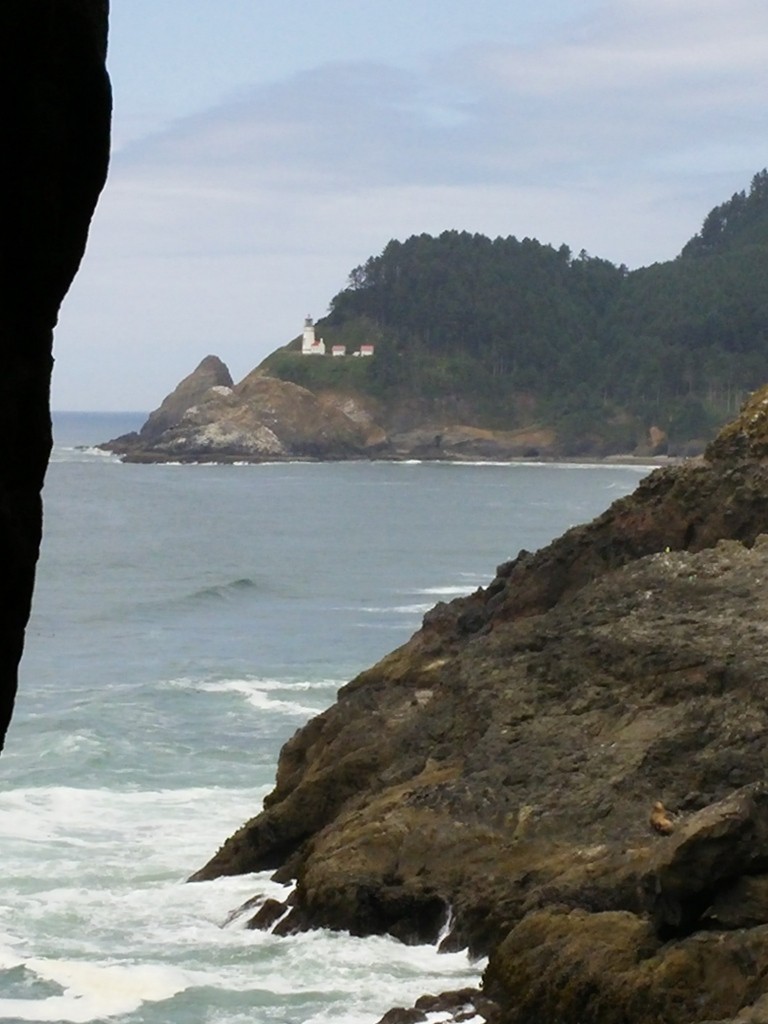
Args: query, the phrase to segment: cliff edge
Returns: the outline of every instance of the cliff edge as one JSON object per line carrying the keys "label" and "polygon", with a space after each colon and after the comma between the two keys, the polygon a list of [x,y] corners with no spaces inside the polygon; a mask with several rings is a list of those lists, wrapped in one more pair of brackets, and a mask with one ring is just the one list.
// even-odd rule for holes
{"label": "cliff edge", "polygon": [[[466,403],[410,399],[385,404],[369,394],[339,386],[312,389],[271,374],[268,369],[259,366],[238,383],[234,383],[224,362],[211,354],[167,396],[139,430],[101,444],[127,462],[252,462],[302,460],[340,461],[349,459],[502,461],[526,457],[547,458],[563,457],[567,453],[589,457],[616,455],[619,451],[589,444],[578,449],[568,447],[552,428],[534,424],[514,430],[486,429],[471,425],[475,412]],[[652,442],[641,453],[646,457],[659,453]]]}
{"label": "cliff edge", "polygon": [[443,947],[490,957],[483,981],[484,1016],[495,1022],[681,1022],[751,1019],[768,999],[768,636],[768,464],[768,389],[762,390],[698,461],[658,470],[593,522],[573,529],[535,554],[522,552],[476,593],[433,608],[411,640],[345,686],[334,705],[301,728],[281,751],[275,788],[259,813],[230,838],[192,880],[267,869],[297,884],[286,907],[260,906],[252,920],[255,928],[275,921],[281,933],[323,926],[362,934],[389,933],[406,942],[433,942],[449,924]]}

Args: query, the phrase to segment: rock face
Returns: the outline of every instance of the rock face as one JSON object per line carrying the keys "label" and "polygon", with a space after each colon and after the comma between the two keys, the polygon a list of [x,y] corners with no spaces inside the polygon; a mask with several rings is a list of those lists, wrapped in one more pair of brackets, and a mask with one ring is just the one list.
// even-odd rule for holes
{"label": "rock face", "polygon": [[209,356],[175,390],[149,418],[140,431],[107,442],[103,447],[121,455],[127,462],[184,461],[188,462],[269,461],[295,459],[338,459],[370,457],[378,449],[382,440],[380,431],[364,417],[351,415],[327,396],[318,396],[304,388],[254,371],[236,386],[232,381],[226,366],[214,356]]}
{"label": "rock face", "polygon": [[552,429],[528,429],[516,431],[487,430],[461,424],[455,417],[468,410],[436,402],[410,403],[387,409],[370,396],[327,389],[315,392],[275,377],[259,367],[235,385],[224,362],[210,355],[150,415],[140,431],[108,441],[101,446],[129,462],[198,461],[262,461],[303,459],[336,460],[370,458],[394,460],[504,460],[557,454],[557,437]]}
{"label": "rock face", "polygon": [[[755,396],[740,421],[723,433],[702,461],[658,470],[591,524],[576,528],[534,555],[523,552],[477,593],[434,608],[411,640],[340,690],[337,703],[307,724],[282,749],[275,788],[259,813],[234,834],[192,879],[267,869],[298,883],[283,915],[270,915],[281,933],[324,925],[358,934],[389,933],[407,942],[433,941],[450,920],[445,947],[490,956],[483,987],[489,1019],[500,1022],[686,1022],[727,1019],[768,996],[768,639],[768,471],[761,448],[768,435],[768,390]],[[658,831],[649,821],[655,804],[661,803],[670,827]]]}
{"label": "rock face", "polygon": [[41,490],[51,448],[49,399],[53,332],[60,305],[82,258],[92,213],[107,172],[111,102],[105,62],[108,3],[104,0],[6,0],[0,7],[0,104],[3,128],[4,176],[0,198],[2,224],[0,274],[4,366],[0,402],[0,426],[5,448],[0,477],[0,556],[3,568],[0,595],[4,611],[0,631],[0,745],[11,715],[40,542],[42,522]]}
{"label": "rock face", "polygon": [[210,389],[215,388],[231,389],[234,383],[226,366],[217,356],[207,356],[199,365],[195,371],[182,381],[170,395],[166,397],[161,406],[150,415],[139,434],[131,435],[141,442],[150,444],[156,442],[164,432],[175,427],[182,419],[186,411],[202,401]]}

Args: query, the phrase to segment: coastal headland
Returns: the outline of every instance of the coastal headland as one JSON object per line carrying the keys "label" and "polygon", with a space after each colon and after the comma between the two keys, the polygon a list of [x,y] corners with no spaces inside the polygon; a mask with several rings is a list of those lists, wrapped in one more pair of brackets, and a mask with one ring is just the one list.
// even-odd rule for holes
{"label": "coastal headland", "polygon": [[458,403],[406,400],[389,406],[365,394],[327,388],[315,391],[271,375],[267,370],[258,367],[236,384],[226,366],[217,356],[209,355],[163,401],[138,431],[105,442],[101,447],[132,463],[204,463],[373,460],[470,461],[511,461],[518,460],[639,462],[645,464],[666,464],[674,459],[659,453],[651,441],[639,451],[607,451],[598,443],[584,441],[575,448],[570,437],[562,437],[554,429],[533,423],[516,430],[496,430],[472,425],[471,411]]}
{"label": "coastal headland", "polygon": [[237,384],[219,356],[209,355],[166,398],[138,432],[109,441],[103,446],[129,462],[206,462],[373,459],[439,461],[485,461],[695,457],[766,378],[764,279],[768,260],[768,169],[755,174],[750,186],[711,211],[675,260],[634,271],[562,246],[558,250],[531,239],[495,238],[454,231],[390,241],[381,254],[351,271],[348,286],[331,300],[328,314],[316,323],[307,315],[302,333],[273,351]]}

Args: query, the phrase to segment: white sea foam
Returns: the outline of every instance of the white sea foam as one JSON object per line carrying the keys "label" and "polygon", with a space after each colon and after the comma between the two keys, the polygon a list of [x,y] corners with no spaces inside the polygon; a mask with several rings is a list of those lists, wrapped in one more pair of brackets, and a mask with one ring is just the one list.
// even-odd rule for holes
{"label": "white sea foam", "polygon": [[307,1024],[335,1021],[359,1024],[363,1021],[375,1021],[391,1006],[412,1003],[425,992],[478,984],[484,962],[471,964],[462,953],[439,954],[433,946],[405,946],[388,937],[354,938],[345,933],[316,931],[276,940],[270,936],[265,936],[265,945],[279,943],[273,971],[251,982],[254,988],[264,985],[275,995],[323,995],[323,1002],[332,1004],[308,1018]]}
{"label": "white sea foam", "polygon": [[243,693],[250,705],[258,710],[266,710],[304,717],[315,714],[319,709],[315,706],[305,705],[297,702],[280,700],[268,697],[263,691],[256,689],[248,692],[246,688],[241,688],[233,691]]}
{"label": "white sea foam", "polygon": [[429,603],[415,603],[408,604],[385,606],[365,606],[359,609],[362,612],[370,614],[380,614],[384,613],[393,614],[422,614],[430,609],[433,605]]}
{"label": "white sea foam", "polygon": [[555,463],[543,464],[552,466],[552,468],[560,470],[590,470],[595,471],[599,470],[610,471],[622,470],[642,475],[646,475],[651,471],[660,467],[656,464],[649,464],[609,462],[598,462],[594,463]]}
{"label": "white sea foam", "polygon": [[[0,794],[0,839],[4,840],[4,872],[12,870],[14,853],[18,858],[18,870],[29,879],[74,879],[103,871],[116,880],[167,872],[171,878],[188,868],[188,874],[212,854],[221,839],[259,809],[268,786],[251,789],[226,789],[214,787],[151,791],[120,791],[51,786],[36,788],[21,788]],[[53,864],[57,865],[54,875],[48,874]]]}
{"label": "white sea foam", "polygon": [[0,938],[0,971],[4,971],[11,970],[24,964],[24,959],[13,947],[13,937],[7,934],[3,934]]}
{"label": "white sea foam", "polygon": [[25,1021],[62,1021],[84,1024],[134,1012],[144,1003],[166,1001],[189,987],[190,980],[184,971],[160,965],[104,965],[86,962],[31,958],[23,965],[41,979],[55,983],[63,988],[63,994],[40,999],[0,999],[0,1019],[14,1018]]}
{"label": "white sea foam", "polygon": [[482,585],[482,581],[472,584],[468,583],[463,585],[455,586],[443,586],[424,588],[418,591],[421,594],[439,596],[465,596],[474,587]]}
{"label": "white sea foam", "polygon": [[[265,790],[229,790],[201,787],[177,790],[119,792],[56,787],[19,789],[0,795],[0,834],[9,841],[3,843],[8,900],[0,910],[0,972],[24,967],[41,982],[62,986],[62,993],[0,999],[0,1020],[84,1022],[119,1019],[143,1006],[141,1018],[153,1024],[188,1018],[190,1000],[200,999],[208,1019],[230,1024],[241,1015],[253,1024],[263,1024],[276,1018],[301,1020],[311,1024],[358,1024],[377,1020],[391,1005],[413,1002],[421,993],[476,983],[479,969],[460,954],[438,954],[433,947],[406,947],[387,937],[364,939],[320,931],[285,938],[247,929],[248,912],[231,919],[231,912],[256,894],[285,901],[291,890],[261,873],[187,885],[183,878],[210,857],[222,839],[259,808]],[[226,1001],[227,1012],[216,1009],[218,999]],[[167,1007],[160,1005],[175,997],[182,1001]],[[104,962],[105,951],[110,951],[113,962]]]}
{"label": "white sea foam", "polygon": [[[165,1000],[185,990],[206,989],[206,1001],[216,1003],[215,992],[227,993],[229,1003],[237,993],[242,1006],[253,1005],[251,1022],[273,1020],[267,1009],[303,1001],[309,1009],[300,1019],[310,1022],[375,1021],[392,1005],[412,1002],[424,992],[477,983],[482,964],[470,964],[462,954],[438,954],[434,947],[406,947],[387,937],[353,938],[346,934],[317,931],[284,938],[238,926],[222,928],[221,911],[223,905],[260,889],[279,897],[276,885],[259,876],[176,887],[174,891],[144,891],[126,899],[112,899],[110,910],[122,923],[113,935],[102,929],[90,952],[94,960],[76,962],[51,956],[30,958],[24,964],[42,979],[65,986],[63,997],[24,1001],[25,1013],[17,1013],[17,1001],[0,1001],[0,1014],[24,1020],[89,1021],[132,1012],[141,1002]],[[135,948],[128,952],[134,964],[105,965],[96,959],[99,947],[128,934],[135,935]],[[90,903],[91,927],[98,931],[102,922]],[[89,953],[88,943],[79,942],[80,955]],[[168,967],[162,961],[172,957],[174,967]]]}
{"label": "white sea foam", "polygon": [[187,678],[173,679],[168,685],[175,687],[186,688],[206,692],[226,692],[238,687],[249,688],[257,688],[262,691],[292,691],[303,692],[317,690],[325,690],[337,688],[346,681],[335,678],[330,678],[312,681],[302,680],[284,680],[273,678],[247,678],[212,680],[198,680]]}
{"label": "white sea foam", "polygon": [[[274,679],[231,679],[212,681],[175,681],[173,685],[181,685],[199,692],[233,694],[244,697],[249,706],[261,711],[265,710],[305,717],[316,714],[325,707],[334,696],[335,692],[342,683],[336,680],[285,682]],[[271,696],[269,694],[282,693],[290,694],[294,692],[323,695],[323,699],[314,704],[303,703],[298,701]]]}
{"label": "white sea foam", "polygon": [[85,462],[95,460],[102,462],[119,464],[120,458],[111,452],[92,446],[65,446],[55,445],[51,454],[51,463],[74,462]]}
{"label": "white sea foam", "polygon": [[275,979],[275,983],[288,992],[292,990],[292,985],[298,983],[300,991],[331,987],[336,990],[354,992],[362,973],[368,975],[372,967],[382,986],[397,983],[411,976],[448,979],[477,977],[480,966],[470,964],[464,953],[438,953],[435,946],[406,946],[387,936],[356,938],[346,933],[317,931],[299,934],[281,941],[285,943],[284,963],[297,967],[296,977]]}
{"label": "white sea foam", "polygon": [[[448,1012],[426,1013],[426,1018],[427,1024],[441,1024],[455,1019],[453,1014]],[[464,1018],[464,1024],[485,1024],[485,1018],[479,1015],[476,1015],[471,1018]]]}
{"label": "white sea foam", "polygon": [[[0,795],[0,832],[10,840],[22,830],[26,840],[3,843],[8,900],[0,910],[0,970],[25,969],[41,982],[62,986],[62,993],[0,999],[0,1020],[86,1022],[120,1019],[142,1007],[142,1019],[155,1024],[189,1018],[190,1006],[206,1007],[206,1019],[231,1024],[239,1018],[260,1024],[279,1018],[301,1020],[311,1024],[362,1024],[375,1021],[392,1005],[413,1002],[421,993],[476,983],[480,966],[470,964],[462,954],[438,954],[433,947],[406,947],[386,937],[363,939],[321,931],[286,937],[246,929],[247,912],[228,922],[232,910],[256,894],[285,901],[291,889],[272,881],[267,872],[187,885],[184,876],[205,861],[223,838],[258,808],[263,792],[196,787],[180,791],[127,792],[51,787],[13,791]],[[228,1011],[216,1008],[219,1000],[225,1001]]]}

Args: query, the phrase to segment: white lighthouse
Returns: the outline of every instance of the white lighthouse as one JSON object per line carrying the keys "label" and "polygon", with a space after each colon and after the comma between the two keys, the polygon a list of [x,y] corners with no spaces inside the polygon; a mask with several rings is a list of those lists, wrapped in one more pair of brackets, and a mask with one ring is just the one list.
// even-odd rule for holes
{"label": "white lighthouse", "polygon": [[325,342],[321,339],[316,339],[315,334],[315,330],[312,318],[308,315],[305,319],[302,340],[302,355],[316,354],[321,355],[325,355]]}

